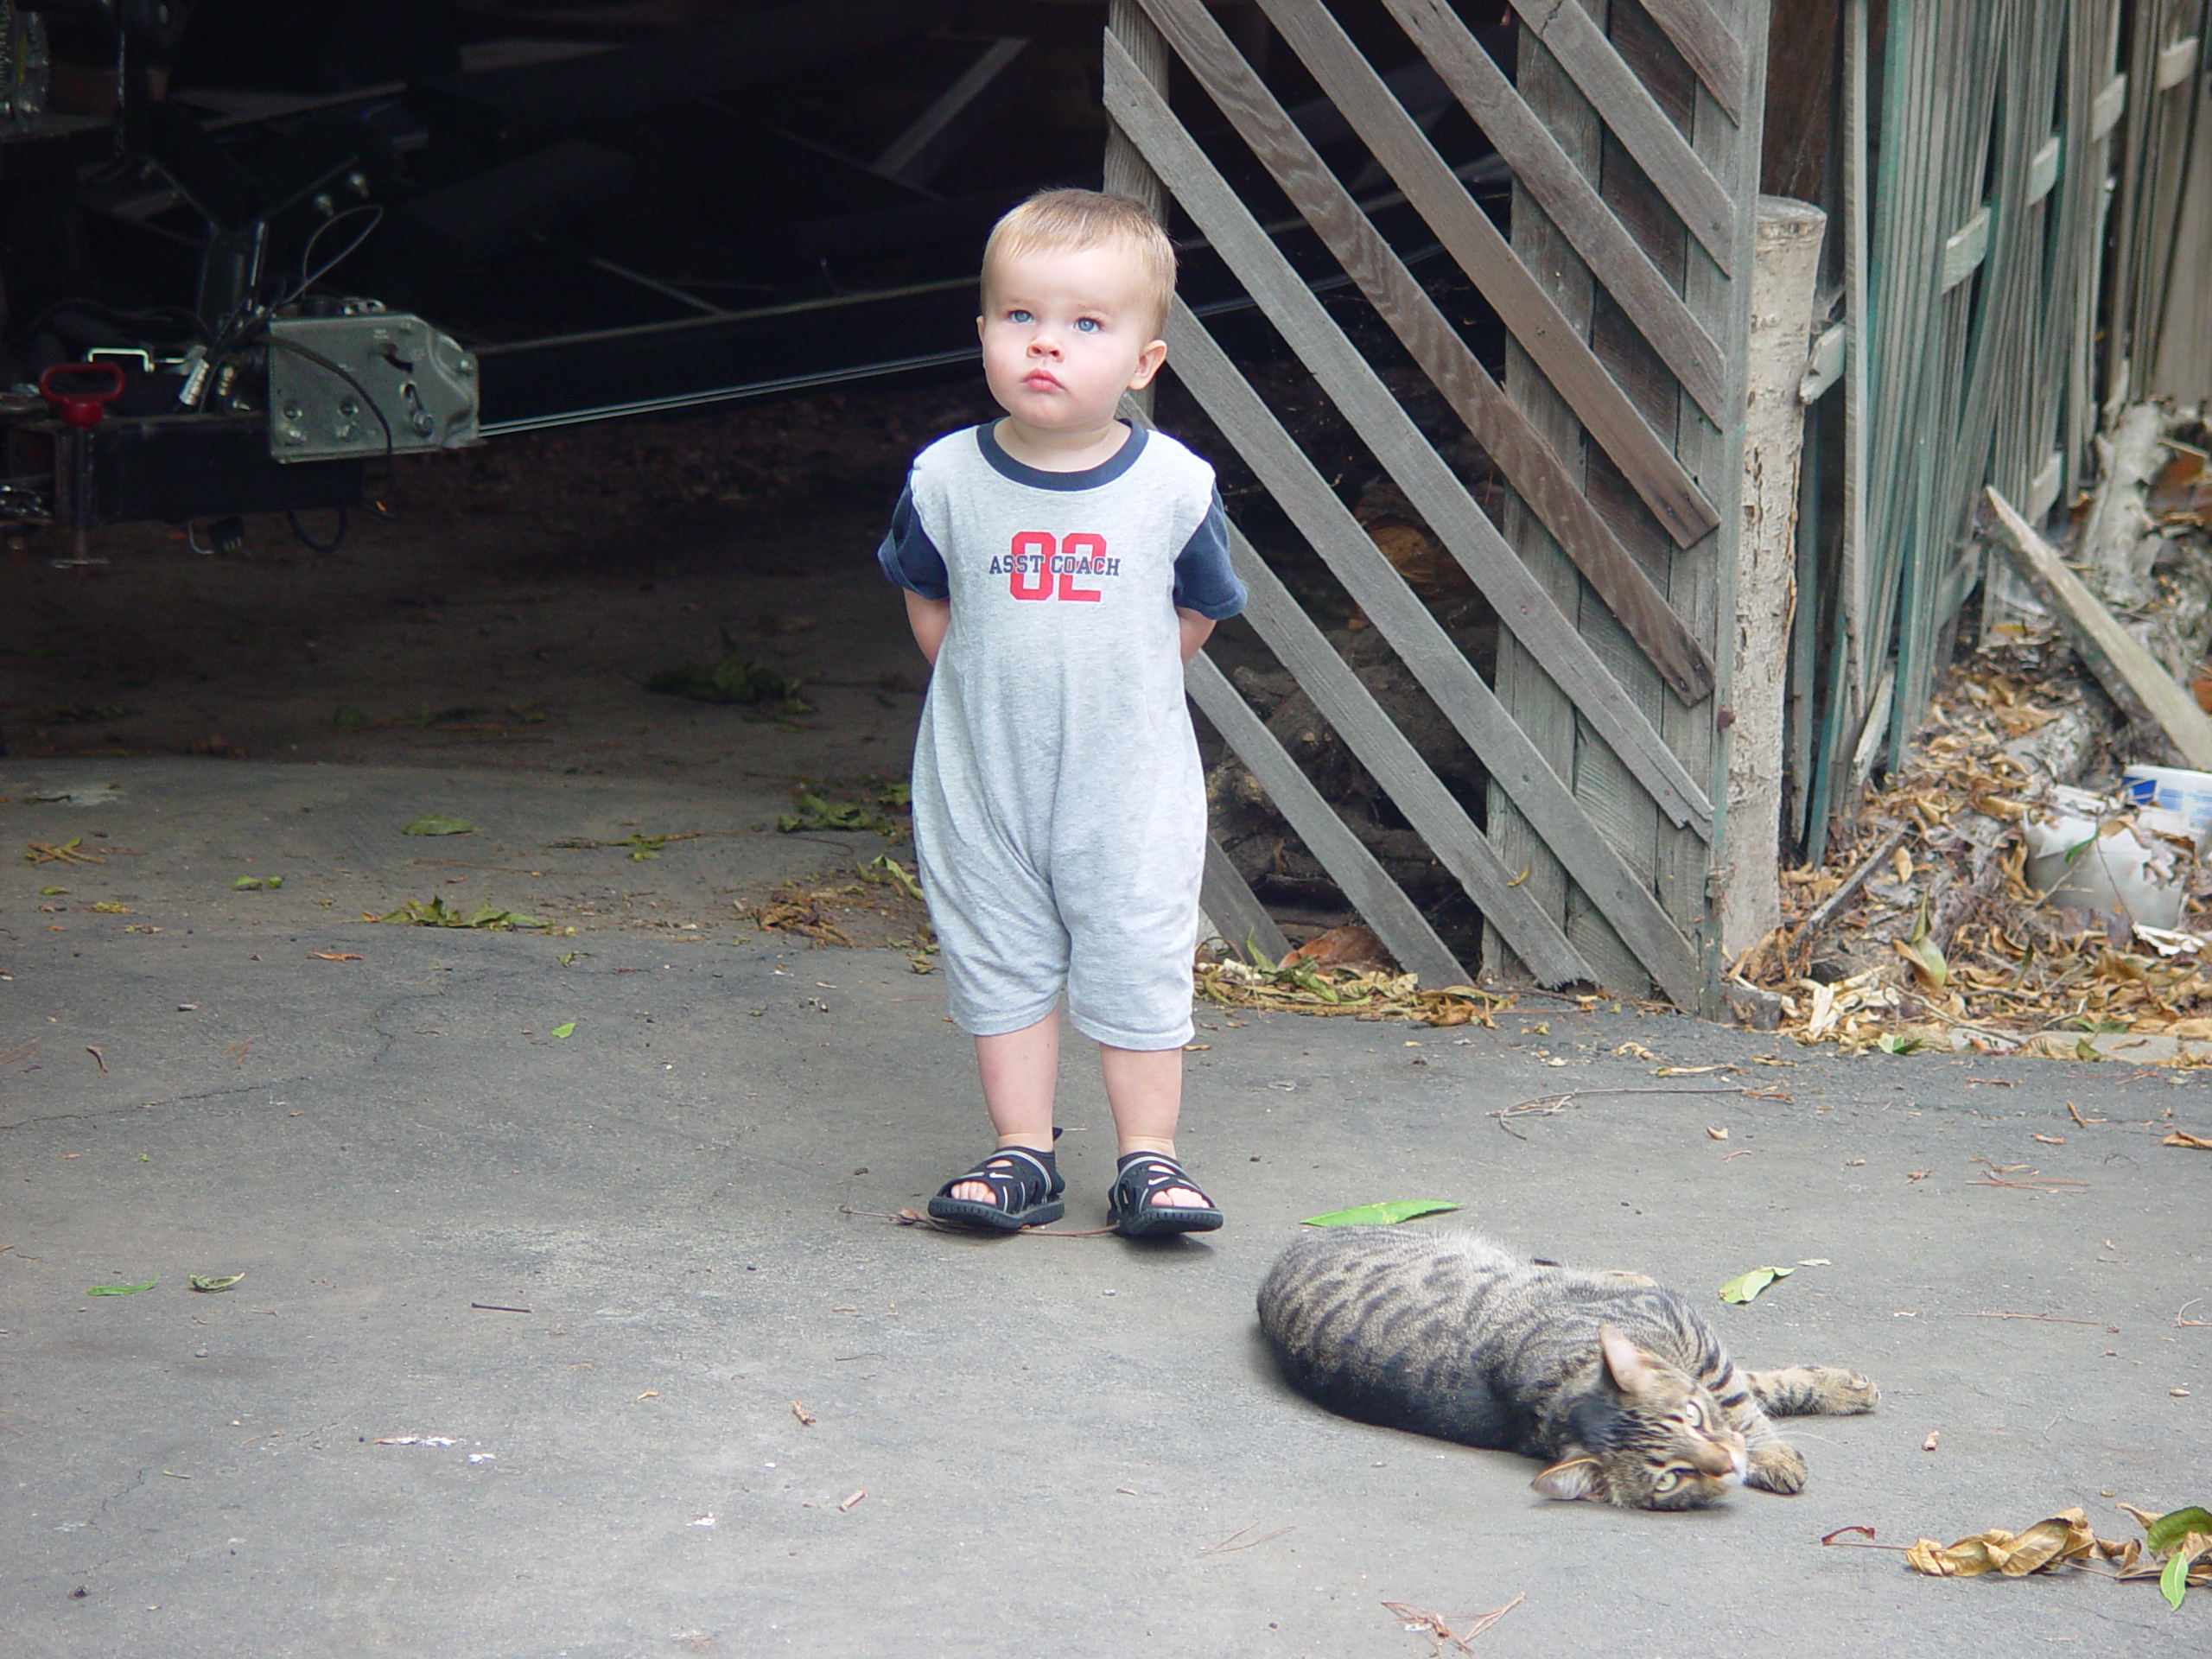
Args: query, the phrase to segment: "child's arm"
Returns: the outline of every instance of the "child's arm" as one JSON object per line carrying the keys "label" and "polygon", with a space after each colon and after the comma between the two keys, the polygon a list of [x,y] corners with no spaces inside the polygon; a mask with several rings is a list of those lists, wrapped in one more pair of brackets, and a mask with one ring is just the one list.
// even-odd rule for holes
{"label": "child's arm", "polygon": [[[1195,611],[1179,607],[1177,613],[1179,628],[1181,661],[1186,664],[1205,645],[1216,626],[1216,621]],[[910,615],[915,601],[910,594]],[[919,626],[917,622],[916,626],[918,638]]]}
{"label": "child's arm", "polygon": [[[934,666],[949,625],[950,603],[949,599],[931,600],[907,588],[904,594],[909,622],[915,639],[927,662]],[[1192,614],[1184,612],[1185,661],[1197,646],[1188,644]],[[1198,634],[1198,643],[1203,643],[1205,633]],[[1209,622],[1204,626],[1209,632],[1212,625]]]}

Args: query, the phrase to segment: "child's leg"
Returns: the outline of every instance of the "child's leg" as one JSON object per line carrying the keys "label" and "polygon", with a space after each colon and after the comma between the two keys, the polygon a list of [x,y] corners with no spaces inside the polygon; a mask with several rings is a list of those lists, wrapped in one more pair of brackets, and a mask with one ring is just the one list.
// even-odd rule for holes
{"label": "child's leg", "polygon": [[[1100,1053],[1104,1084],[1115,1122],[1119,1154],[1142,1152],[1174,1155],[1174,1134],[1179,1123],[1183,1069],[1181,1047],[1139,1051],[1100,1044]],[[1153,1204],[1164,1207],[1205,1207],[1204,1195],[1188,1187],[1167,1187],[1154,1198]]]}
{"label": "child's leg", "polygon": [[[1032,1026],[1014,1032],[974,1039],[983,1096],[1001,1149],[1012,1146],[1049,1154],[1053,1147],[1052,1121],[1058,1049],[1058,1017],[1057,1010]],[[991,1189],[978,1182],[963,1182],[951,1188],[952,1198],[983,1202],[992,1201]]]}

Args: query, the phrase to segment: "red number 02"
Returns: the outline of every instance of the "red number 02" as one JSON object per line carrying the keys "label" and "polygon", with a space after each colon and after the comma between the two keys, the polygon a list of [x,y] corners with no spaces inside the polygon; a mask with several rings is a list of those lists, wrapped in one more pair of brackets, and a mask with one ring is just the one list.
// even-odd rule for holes
{"label": "red number 02", "polygon": [[1061,553],[1068,563],[1060,573],[1057,596],[1063,601],[1099,601],[1103,597],[1102,591],[1093,588],[1079,588],[1075,586],[1072,566],[1077,558],[1088,557],[1096,571],[1104,559],[1106,544],[1103,537],[1094,533],[1080,532],[1068,535],[1061,543]]}
{"label": "red number 02", "polygon": [[[1055,538],[1046,531],[1019,532],[1013,537],[1009,570],[1009,590],[1014,599],[1026,601],[1051,599],[1053,585],[1050,565],[1056,550]],[[1033,574],[1033,581],[1025,579]]]}
{"label": "red number 02", "polygon": [[[1019,532],[1013,537],[1008,569],[1010,594],[1019,601],[1044,601],[1056,596],[1052,565],[1058,556],[1071,562],[1087,557],[1096,569],[1104,561],[1106,543],[1103,536],[1087,532],[1071,533],[1060,543],[1047,531]],[[1057,596],[1061,601],[1102,601],[1102,590],[1077,587],[1072,569],[1062,569],[1058,575]]]}

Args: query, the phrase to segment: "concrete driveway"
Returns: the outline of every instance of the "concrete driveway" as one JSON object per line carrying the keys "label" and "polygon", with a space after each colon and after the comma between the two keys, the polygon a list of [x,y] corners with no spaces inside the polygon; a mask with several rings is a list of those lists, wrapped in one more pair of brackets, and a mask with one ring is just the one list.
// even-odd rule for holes
{"label": "concrete driveway", "polygon": [[[1692,1020],[1528,996],[1489,1031],[1202,1013],[1183,1150],[1231,1218],[1210,1241],[1143,1249],[1108,1236],[949,1238],[889,1222],[986,1146],[964,1042],[943,1019],[942,985],[892,950],[810,950],[736,924],[727,890],[799,858],[791,842],[749,831],[779,801],[565,779],[172,762],[0,762],[0,1648],[19,1656],[137,1656],[1235,1655],[1423,1657],[1437,1646],[1385,1602],[1467,1618],[1522,1598],[1471,1650],[1503,1655],[2202,1654],[2212,1648],[2212,1592],[2170,1611],[2153,1585],[2092,1577],[1938,1582],[1879,1551],[1821,1547],[1836,1528],[1871,1526],[1885,1545],[2026,1524],[2075,1503],[2110,1538],[2136,1532],[2115,1498],[2158,1510],[2211,1500],[2212,1154],[2160,1144],[2176,1126],[2212,1135],[2202,1073],[1942,1057],[1840,1058]],[[1527,1489],[1534,1465],[1333,1420],[1283,1389],[1255,1340],[1252,1290],[1301,1217],[1357,1201],[1458,1199],[1459,1224],[1572,1261],[1643,1269],[1707,1299],[1739,1359],[1853,1365],[1885,1389],[1878,1414],[1804,1425],[1808,1491],[1678,1516],[1546,1503]],[[547,842],[683,819],[734,833],[669,847],[647,874],[662,911],[567,937],[373,925],[347,918],[427,888],[403,814],[470,814],[504,850],[454,893],[513,906],[648,886],[617,850],[582,851],[552,875]],[[1071,1052],[1063,1109],[1071,1232],[1102,1226],[1112,1140],[1094,1070]],[[1750,1267],[1815,1260],[1746,1308],[1722,1307],[1713,1289]],[[23,859],[72,836],[111,853],[96,867]],[[233,880],[282,867],[283,888],[236,893]]]}

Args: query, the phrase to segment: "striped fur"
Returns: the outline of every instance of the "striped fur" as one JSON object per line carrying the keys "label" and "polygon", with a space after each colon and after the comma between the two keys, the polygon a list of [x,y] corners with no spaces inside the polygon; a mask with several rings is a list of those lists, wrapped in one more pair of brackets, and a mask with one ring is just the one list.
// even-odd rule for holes
{"label": "striped fur", "polygon": [[1625,1507],[1680,1510],[1713,1503],[1738,1482],[1786,1494],[1802,1489],[1806,1465],[1775,1430],[1768,1414],[1847,1414],[1872,1410],[1879,1393],[1864,1376],[1833,1368],[1803,1367],[1764,1374],[1738,1370],[1702,1316],[1681,1296],[1637,1274],[1585,1271],[1518,1255],[1473,1234],[1374,1227],[1319,1230],[1300,1236],[1275,1263],[1258,1292],[1259,1322],[1289,1382],[1320,1405],[1361,1421],[1548,1460],[1535,1487],[1554,1498],[1597,1498]]}

